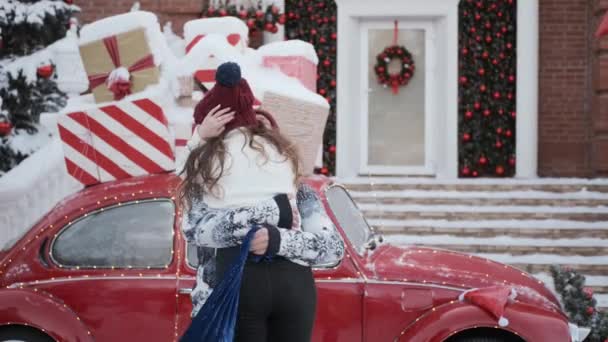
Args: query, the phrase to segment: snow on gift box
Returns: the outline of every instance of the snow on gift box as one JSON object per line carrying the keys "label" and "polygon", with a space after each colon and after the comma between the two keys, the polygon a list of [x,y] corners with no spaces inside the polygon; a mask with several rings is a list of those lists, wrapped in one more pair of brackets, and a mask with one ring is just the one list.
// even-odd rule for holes
{"label": "snow on gift box", "polygon": [[57,124],[59,135],[62,141],[66,166],[69,174],[83,184],[88,185],[119,179],[123,179],[135,176],[175,170],[175,159],[167,119],[161,107],[154,101],[148,98],[133,100],[124,100],[99,107],[94,107],[84,110],[61,114]]}
{"label": "snow on gift box", "polygon": [[232,17],[226,17],[222,18],[207,18],[188,21],[184,26],[184,36],[186,43],[186,52],[189,53],[193,47],[210,34],[221,35],[226,42],[238,49],[240,53],[244,53],[248,45],[248,39],[249,29],[240,19]]}
{"label": "snow on gift box", "polygon": [[166,42],[161,32],[157,17],[152,13],[140,11],[136,11],[103,19],[84,26],[81,32],[79,44],[80,52],[89,80],[89,86],[97,102],[119,100],[128,95],[143,91],[147,86],[155,84],[159,81],[159,67],[170,53]]}
{"label": "snow on gift box", "polygon": [[271,43],[263,46],[258,49],[258,53],[262,56],[262,62],[265,67],[277,67],[286,75],[297,78],[305,87],[316,93],[317,77],[316,79],[317,72],[318,58],[313,46],[309,43],[299,40],[288,40]]}

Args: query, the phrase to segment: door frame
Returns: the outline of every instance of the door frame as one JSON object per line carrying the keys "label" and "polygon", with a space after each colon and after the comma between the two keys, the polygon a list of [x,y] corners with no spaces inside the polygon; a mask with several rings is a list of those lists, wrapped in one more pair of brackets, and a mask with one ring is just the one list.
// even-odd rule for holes
{"label": "door frame", "polygon": [[361,74],[359,123],[361,142],[359,146],[359,174],[392,175],[433,175],[435,171],[434,155],[435,147],[434,131],[436,116],[433,98],[437,99],[436,78],[435,73],[437,49],[435,45],[435,28],[431,19],[417,18],[408,20],[398,19],[398,29],[418,29],[424,31],[425,70],[416,69],[417,72],[424,72],[424,132],[424,164],[415,166],[369,165],[369,89],[369,60],[368,56],[369,44],[369,29],[393,29],[394,22],[385,20],[370,20],[362,21],[359,27],[360,31],[359,37],[360,41],[360,66]]}

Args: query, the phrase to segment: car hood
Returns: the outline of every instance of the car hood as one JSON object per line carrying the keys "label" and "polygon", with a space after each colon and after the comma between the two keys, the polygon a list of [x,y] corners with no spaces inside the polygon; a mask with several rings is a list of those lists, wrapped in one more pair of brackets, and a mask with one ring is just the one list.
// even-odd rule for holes
{"label": "car hood", "polygon": [[466,289],[503,285],[513,286],[521,295],[526,294],[531,298],[543,297],[549,306],[560,307],[557,298],[545,287],[543,283],[532,276],[513,267],[475,256],[446,250],[420,247],[405,247],[383,244],[364,258],[364,272],[368,278],[384,281],[397,281],[421,283],[429,283]]}

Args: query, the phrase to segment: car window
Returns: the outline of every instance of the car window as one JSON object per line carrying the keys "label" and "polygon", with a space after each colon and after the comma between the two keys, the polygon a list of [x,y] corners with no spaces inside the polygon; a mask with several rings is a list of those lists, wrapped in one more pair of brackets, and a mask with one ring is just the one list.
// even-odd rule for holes
{"label": "car window", "polygon": [[189,243],[187,246],[187,253],[186,257],[188,265],[193,268],[196,268],[198,264],[198,258],[197,249],[196,245]]}
{"label": "car window", "polygon": [[342,186],[332,186],[326,190],[325,194],[330,207],[338,222],[351,244],[360,252],[364,251],[364,246],[372,235],[372,231],[370,227],[348,192]]}
{"label": "car window", "polygon": [[174,204],[170,199],[162,200],[138,201],[110,207],[90,213],[62,229],[54,241],[51,248],[51,255],[53,260],[60,265],[66,267],[133,267],[138,268],[145,267],[157,268],[166,266],[171,263],[172,257],[174,214]]}

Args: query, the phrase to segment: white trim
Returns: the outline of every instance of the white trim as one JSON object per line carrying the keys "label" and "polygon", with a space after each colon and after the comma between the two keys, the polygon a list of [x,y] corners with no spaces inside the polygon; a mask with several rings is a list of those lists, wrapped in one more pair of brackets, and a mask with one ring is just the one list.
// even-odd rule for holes
{"label": "white trim", "polygon": [[539,67],[539,0],[527,0],[517,2],[517,80],[516,111],[517,115],[516,122],[516,178],[537,178],[538,159],[538,89]]}
{"label": "white trim", "polygon": [[[444,100],[434,102],[432,106],[424,111],[433,110],[438,116],[429,129],[435,132],[431,144],[426,147],[434,150],[425,168],[409,169],[408,174],[426,175],[433,169],[439,178],[456,178],[458,173],[457,105],[458,87],[458,0],[411,0],[406,2],[398,0],[388,0],[380,2],[374,2],[366,0],[337,0],[338,10],[338,36],[354,38],[338,40],[338,51],[362,51],[361,39],[354,39],[359,32],[359,26],[362,20],[433,20],[436,40],[435,44],[437,57],[434,77],[436,97]],[[364,82],[364,74],[360,69],[362,54],[338,53],[337,72],[338,85],[337,96],[342,99],[354,99],[338,101],[337,108],[337,149],[342,152],[337,154],[337,176],[350,178],[358,175],[361,166],[359,153],[363,139],[367,139],[361,132],[359,121],[361,114],[360,102],[355,99],[361,94],[361,86]]]}

